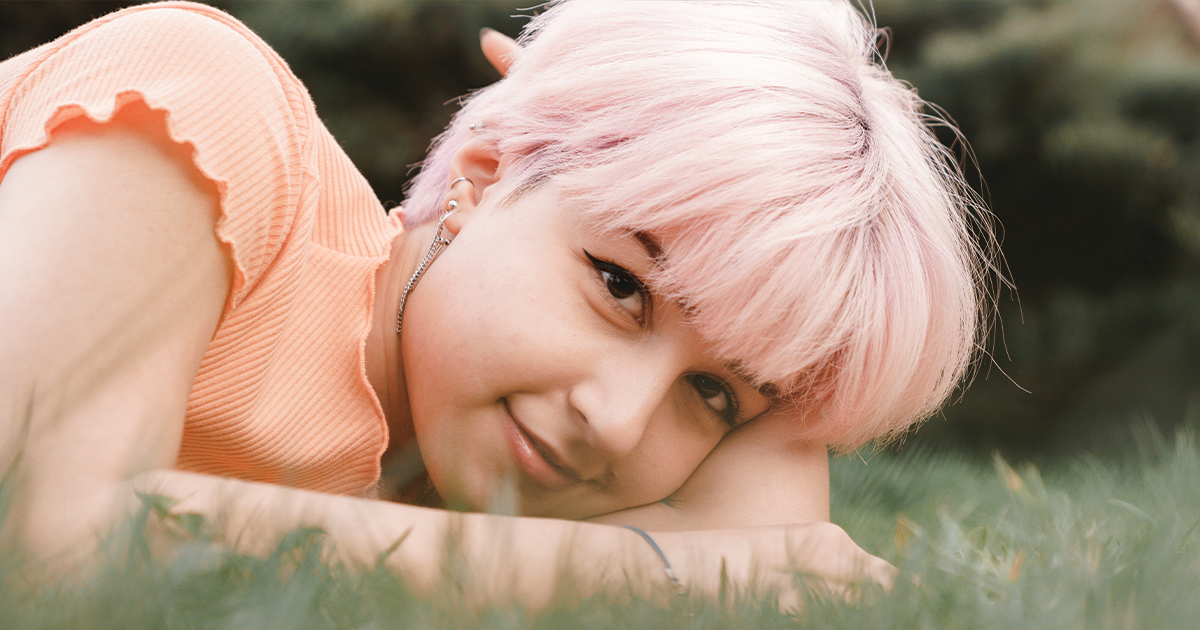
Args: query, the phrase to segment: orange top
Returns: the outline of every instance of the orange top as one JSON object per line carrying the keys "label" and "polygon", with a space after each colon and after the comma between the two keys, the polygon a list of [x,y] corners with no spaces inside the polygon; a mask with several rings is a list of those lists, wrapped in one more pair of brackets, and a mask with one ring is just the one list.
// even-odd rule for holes
{"label": "orange top", "polygon": [[94,21],[56,40],[0,63],[0,180],[17,157],[47,146],[54,127],[78,115],[107,122],[122,105],[137,100],[166,113],[168,135],[175,141],[191,145],[195,167],[218,187],[221,213],[215,227],[217,238],[229,246],[236,269],[225,308],[191,391],[177,464],[179,469],[329,492],[371,496],[380,473],[380,458],[389,440],[382,410],[364,372],[364,342],[370,326],[375,272],[389,255],[391,242],[402,228],[397,212],[388,217],[366,182],[317,117],[310,96],[280,57],[239,21],[211,7],[185,2],[133,7]]}

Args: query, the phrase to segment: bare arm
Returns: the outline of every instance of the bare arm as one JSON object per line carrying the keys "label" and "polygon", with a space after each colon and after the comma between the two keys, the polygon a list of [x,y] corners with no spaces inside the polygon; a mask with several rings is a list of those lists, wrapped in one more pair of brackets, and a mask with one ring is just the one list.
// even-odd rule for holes
{"label": "bare arm", "polygon": [[[326,532],[332,561],[359,567],[373,566],[379,560],[410,580],[416,588],[430,593],[446,582],[445,536],[454,536],[455,561],[465,564],[465,574],[456,576],[469,602],[516,601],[534,608],[547,604],[563,582],[584,596],[601,591],[651,598],[669,595],[669,585],[661,561],[638,535],[624,528],[552,519],[503,517],[477,513],[468,514],[325,494],[179,472],[157,472],[135,479],[134,487],[143,492],[165,495],[179,500],[171,512],[199,514],[217,526],[217,535],[244,553],[266,555],[285,534],[299,527],[316,527]],[[888,585],[893,569],[883,561],[864,553],[836,526],[818,523],[805,526],[747,528],[711,531],[654,533],[654,537],[669,559],[680,579],[693,595],[714,600],[720,592],[723,571],[733,585],[779,592],[781,608],[791,609],[799,604],[800,592],[794,578],[796,570],[821,579],[839,588],[867,577]],[[573,579],[561,580],[563,570]]]}
{"label": "bare arm", "polygon": [[157,135],[139,131],[139,124],[162,125],[159,115],[138,104],[126,107],[115,122],[101,126],[82,118],[60,125],[51,146],[17,159],[0,184],[0,322],[0,428],[0,462],[14,483],[14,505],[5,528],[36,556],[48,556],[79,545],[106,522],[117,498],[117,484],[147,470],[172,466],[178,449],[187,397],[206,346],[216,326],[230,282],[230,265],[212,230],[217,208],[215,191],[192,171],[185,149]]}

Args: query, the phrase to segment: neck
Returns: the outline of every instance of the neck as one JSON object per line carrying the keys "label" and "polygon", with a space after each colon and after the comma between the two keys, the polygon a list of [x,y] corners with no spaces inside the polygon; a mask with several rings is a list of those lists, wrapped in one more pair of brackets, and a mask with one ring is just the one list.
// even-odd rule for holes
{"label": "neck", "polygon": [[365,368],[369,382],[381,404],[389,429],[389,442],[384,460],[400,451],[413,437],[412,419],[409,408],[400,338],[396,331],[398,308],[404,285],[408,282],[436,229],[436,221],[403,231],[393,242],[389,258],[375,273],[375,298],[372,311],[372,322],[365,351]]}

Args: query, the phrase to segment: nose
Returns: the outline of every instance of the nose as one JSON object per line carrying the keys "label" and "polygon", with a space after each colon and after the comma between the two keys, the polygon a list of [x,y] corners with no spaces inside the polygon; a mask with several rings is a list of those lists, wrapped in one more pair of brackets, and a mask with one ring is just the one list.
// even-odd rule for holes
{"label": "nose", "polygon": [[592,374],[571,388],[568,398],[570,405],[586,425],[589,445],[606,459],[603,465],[621,458],[632,452],[641,441],[656,412],[664,403],[668,393],[678,375],[668,357],[635,356],[610,357],[597,363]]}

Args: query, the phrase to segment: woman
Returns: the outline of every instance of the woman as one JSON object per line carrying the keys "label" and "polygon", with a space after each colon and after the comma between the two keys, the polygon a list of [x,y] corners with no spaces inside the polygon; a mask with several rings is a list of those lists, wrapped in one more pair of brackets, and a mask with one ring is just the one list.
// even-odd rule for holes
{"label": "woman", "polygon": [[[890,566],[858,549],[828,520],[827,450],[894,435],[937,408],[961,378],[977,340],[983,260],[969,237],[965,188],[920,119],[920,101],[874,62],[874,33],[847,2],[811,3],[563,2],[533,21],[507,78],[470,98],[429,156],[402,211],[386,215],[318,118],[303,88],[273,51],[228,15],[193,3],[140,6],[109,16],[0,65],[0,266],[4,291],[0,343],[1,454],[15,488],[7,532],[31,556],[69,561],[149,492],[174,498],[173,513],[201,513],[240,551],[262,551],[297,526],[323,527],[340,559],[370,564],[403,539],[385,561],[420,585],[441,579],[441,538],[452,524],[462,537],[462,552],[494,596],[545,602],[564,556],[585,589],[682,587],[716,594],[723,567],[737,584],[761,583],[793,596],[797,568],[839,583],[890,579]],[[463,516],[438,509],[443,499],[474,511]]]}

